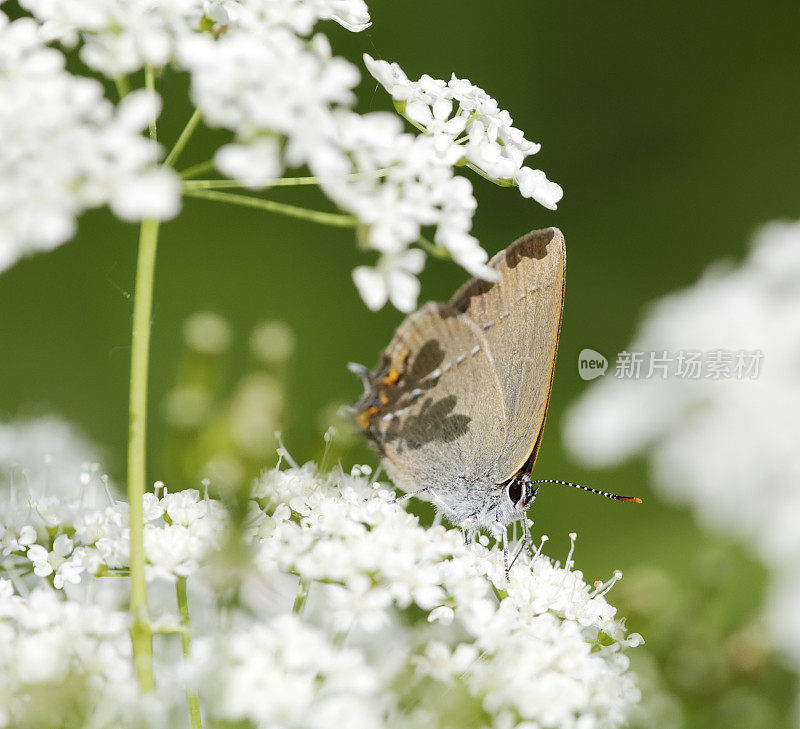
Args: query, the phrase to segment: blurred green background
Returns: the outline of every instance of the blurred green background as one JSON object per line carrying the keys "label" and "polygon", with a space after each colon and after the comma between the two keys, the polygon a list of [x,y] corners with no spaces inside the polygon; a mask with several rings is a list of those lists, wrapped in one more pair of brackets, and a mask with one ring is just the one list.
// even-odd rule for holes
{"label": "blurred green background", "polygon": [[[360,53],[399,62],[410,76],[467,77],[494,95],[528,137],[544,145],[530,162],[563,186],[566,195],[556,213],[473,176],[478,208],[473,231],[491,254],[532,228],[556,225],[565,232],[569,259],[563,332],[547,432],[535,473],[645,497],[643,507],[626,506],[555,487],[542,493],[534,511],[537,533],[551,533],[550,555],[567,554],[569,530],[579,532],[576,563],[592,579],[652,562],[682,584],[694,579],[697,555],[709,538],[695,528],[689,515],[652,499],[642,464],[606,472],[589,472],[569,460],[559,441],[563,408],[587,386],[576,374],[577,353],[590,346],[612,358],[628,342],[645,303],[696,279],[707,263],[724,256],[741,257],[751,230],[770,219],[798,217],[800,86],[798,35],[800,8],[796,2],[575,3],[511,0],[498,4],[463,2],[372,2],[373,27],[353,35],[332,24],[326,26],[336,51],[361,65]],[[351,232],[203,201],[187,200],[181,217],[163,227],[158,259],[151,362],[150,479],[162,476],[165,425],[159,408],[178,371],[181,323],[196,310],[216,311],[232,322],[235,340],[227,375],[233,383],[245,369],[248,332],[261,319],[285,320],[297,335],[297,349],[288,377],[287,447],[299,461],[319,452],[318,412],[329,402],[354,400],[361,386],[344,366],[351,359],[372,366],[402,316],[392,309],[370,314],[358,297],[349,272],[367,257],[357,252]],[[52,253],[25,260],[0,277],[1,382],[0,411],[5,419],[54,411],[73,421],[106,449],[106,469],[119,484],[123,481],[127,427],[127,377],[137,230],[98,211],[83,217],[75,240]],[[736,621],[760,604],[761,569],[726,544],[722,551],[737,563],[724,620]],[[184,77],[172,73],[158,83],[167,100],[159,125],[160,138],[169,146],[190,114]],[[445,299],[466,276],[457,266],[432,259],[422,277],[422,299]],[[206,160],[224,135],[202,128],[184,154],[181,167]],[[391,108],[387,95],[367,78],[359,89],[361,111]],[[326,202],[314,191],[276,190],[268,197],[323,208]],[[775,706],[787,706],[793,692],[788,677],[771,682]],[[357,459],[376,460],[365,451]]]}

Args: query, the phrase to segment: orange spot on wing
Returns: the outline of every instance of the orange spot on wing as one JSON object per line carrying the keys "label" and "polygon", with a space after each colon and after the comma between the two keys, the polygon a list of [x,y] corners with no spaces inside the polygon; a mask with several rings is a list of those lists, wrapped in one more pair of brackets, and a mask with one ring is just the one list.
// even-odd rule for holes
{"label": "orange spot on wing", "polygon": [[375,406],[371,406],[356,414],[356,421],[359,426],[365,430],[369,428],[371,419],[375,415],[379,412],[379,408]]}
{"label": "orange spot on wing", "polygon": [[381,381],[381,384],[388,386],[392,386],[396,384],[400,378],[400,373],[398,369],[392,366],[389,372]]}

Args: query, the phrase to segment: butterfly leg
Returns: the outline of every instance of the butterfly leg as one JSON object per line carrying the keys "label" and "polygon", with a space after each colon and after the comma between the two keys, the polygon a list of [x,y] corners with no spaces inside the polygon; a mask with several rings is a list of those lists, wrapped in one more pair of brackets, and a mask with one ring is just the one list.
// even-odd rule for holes
{"label": "butterfly leg", "polygon": [[[516,561],[524,548],[527,547],[533,554],[533,543],[529,527],[527,521],[527,514],[523,513],[521,519],[523,535],[522,542],[516,552],[511,562],[510,569]],[[533,490],[531,497],[528,503],[528,509],[532,505],[535,500],[538,493],[539,487],[537,486],[535,490]],[[514,529],[516,534],[516,522],[514,522]]]}
{"label": "butterfly leg", "polygon": [[[532,538],[528,524],[527,515],[527,511],[523,515],[522,519],[523,537],[523,546],[527,546],[533,556],[534,553],[534,547]],[[536,499],[540,487],[537,485],[533,491],[528,506],[529,509]]]}
{"label": "butterfly leg", "polygon": [[424,487],[424,488],[411,492],[404,493],[404,494],[391,500],[390,503],[400,503],[410,498],[415,497],[422,493],[430,491],[430,487]]}
{"label": "butterfly leg", "polygon": [[528,525],[527,524],[527,519],[524,515],[521,520],[522,522],[523,536],[520,544],[516,551],[509,567],[509,571],[514,564],[525,547],[532,548],[532,541]]}
{"label": "butterfly leg", "polygon": [[[509,562],[509,550],[508,541],[507,528],[503,526],[502,531],[503,556],[506,579],[508,582],[511,567],[513,566],[513,561]],[[519,553],[518,551],[514,558],[514,562]]]}
{"label": "butterfly leg", "polygon": [[478,523],[478,519],[476,514],[473,514],[462,521],[460,525],[461,530],[464,537],[464,542],[466,546],[474,542],[479,530]]}

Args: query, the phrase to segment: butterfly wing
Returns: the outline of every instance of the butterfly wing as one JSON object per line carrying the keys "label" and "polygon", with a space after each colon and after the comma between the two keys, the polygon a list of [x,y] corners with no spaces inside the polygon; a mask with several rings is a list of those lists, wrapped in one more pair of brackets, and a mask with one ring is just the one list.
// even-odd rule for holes
{"label": "butterfly wing", "polygon": [[471,321],[482,334],[482,344],[495,362],[507,419],[507,437],[497,454],[499,482],[506,480],[522,469],[531,471],[541,441],[549,400],[562,317],[565,281],[565,247],[563,235],[558,229],[550,228],[533,232],[519,239],[491,259],[489,265],[500,272],[500,280],[494,283],[473,279],[460,288],[451,299],[450,306]]}
{"label": "butterfly wing", "polygon": [[378,370],[364,375],[367,382],[366,392],[356,404],[357,420],[381,453],[384,466],[396,485],[408,492],[430,487],[444,503],[451,503],[450,494],[455,490],[462,492],[477,483],[488,483],[507,434],[507,422],[496,364],[484,349],[479,331],[470,319],[446,304],[430,302],[406,317],[383,354]]}
{"label": "butterfly wing", "polygon": [[366,390],[355,406],[357,421],[379,450],[383,464],[395,484],[409,492],[429,487],[444,504],[463,506],[463,513],[475,513],[499,485],[535,458],[544,423],[552,381],[563,303],[565,256],[563,236],[555,229],[548,229],[520,238],[488,263],[501,273],[497,283],[473,279],[459,289],[448,304],[429,302],[404,320],[383,354],[379,367],[374,372],[363,372]]}

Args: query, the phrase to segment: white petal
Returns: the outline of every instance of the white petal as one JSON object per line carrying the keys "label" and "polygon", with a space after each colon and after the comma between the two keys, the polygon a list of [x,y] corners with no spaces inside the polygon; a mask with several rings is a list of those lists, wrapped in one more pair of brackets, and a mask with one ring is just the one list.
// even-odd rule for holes
{"label": "white petal", "polygon": [[41,577],[49,576],[53,572],[53,568],[51,564],[47,561],[42,561],[34,563],[34,574]]}
{"label": "white petal", "polygon": [[34,528],[29,525],[24,525],[20,531],[18,542],[21,546],[25,546],[33,544],[36,540],[36,532]]}
{"label": "white petal", "polygon": [[221,172],[231,178],[242,182],[245,186],[255,189],[266,187],[281,174],[282,170],[280,155],[280,145],[276,139],[268,138],[253,141],[249,144],[228,144],[220,148],[215,155],[214,160],[217,167]]}
{"label": "white petal", "polygon": [[385,279],[381,272],[374,268],[363,266],[359,266],[354,269],[352,273],[352,277],[362,299],[369,309],[375,311],[383,307],[388,299],[388,293]]}
{"label": "white petal", "polygon": [[426,127],[430,124],[433,119],[431,109],[425,102],[417,100],[418,101],[411,101],[406,105],[405,112],[408,118]]}
{"label": "white petal", "polygon": [[175,171],[159,168],[148,171],[118,188],[109,202],[112,211],[120,218],[127,221],[136,221],[147,218],[162,220],[174,218],[180,210],[180,181]]}
{"label": "white petal", "polygon": [[53,551],[64,557],[68,556],[72,552],[73,546],[73,541],[65,534],[61,534],[55,540],[53,546]]}
{"label": "white petal", "polygon": [[445,123],[443,128],[445,132],[455,137],[463,131],[467,123],[468,117],[461,115],[462,116],[457,116],[450,119]]}
{"label": "white petal", "polygon": [[150,121],[159,115],[161,108],[161,100],[158,94],[144,89],[139,89],[128,94],[121,100],[117,107],[117,121],[124,129],[132,131],[141,131],[149,125]]}
{"label": "white petal", "polygon": [[411,248],[404,252],[398,256],[398,266],[409,273],[416,275],[422,272],[425,266],[426,258],[424,251],[418,248]]}
{"label": "white petal", "polygon": [[30,547],[27,551],[27,557],[30,561],[35,563],[46,562],[49,552],[42,546],[37,544]]}
{"label": "white petal", "polygon": [[452,112],[453,105],[451,100],[439,98],[433,103],[433,117],[437,120],[442,121],[449,118]]}
{"label": "white petal", "polygon": [[400,270],[389,271],[387,275],[389,290],[389,297],[393,305],[399,310],[405,313],[409,313],[415,309],[417,305],[417,300],[420,290],[420,284],[417,278],[410,274]]}
{"label": "white petal", "polygon": [[516,178],[521,194],[525,197],[534,199],[545,207],[555,210],[559,201],[563,196],[563,189],[557,184],[547,180],[545,173],[540,170],[534,170],[523,166],[517,173]]}

